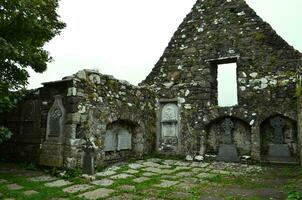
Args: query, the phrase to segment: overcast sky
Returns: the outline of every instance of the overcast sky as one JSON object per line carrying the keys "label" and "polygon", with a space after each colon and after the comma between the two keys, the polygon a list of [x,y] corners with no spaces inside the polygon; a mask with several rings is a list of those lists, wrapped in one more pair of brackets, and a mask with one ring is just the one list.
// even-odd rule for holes
{"label": "overcast sky", "polygon": [[[82,69],[98,69],[101,73],[110,74],[119,79],[126,80],[132,84],[136,84],[143,80],[151,70],[162,54],[173,34],[184,18],[190,11],[196,0],[61,0],[58,12],[62,19],[68,26],[62,31],[61,35],[57,36],[49,43],[45,47],[54,59],[54,61],[48,65],[47,71],[42,74],[36,74],[30,70],[29,88],[35,88],[40,87],[42,82],[59,80],[65,76],[73,74]],[[251,7],[256,11],[258,15],[271,24],[274,29],[291,45],[302,53],[302,0],[246,0]]]}

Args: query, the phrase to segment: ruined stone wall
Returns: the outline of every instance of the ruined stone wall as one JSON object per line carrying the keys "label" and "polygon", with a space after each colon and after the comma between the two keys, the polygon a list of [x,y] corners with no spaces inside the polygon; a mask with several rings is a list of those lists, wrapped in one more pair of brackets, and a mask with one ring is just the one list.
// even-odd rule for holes
{"label": "ruined stone wall", "polygon": [[[64,155],[66,155],[66,166],[71,166],[81,163],[83,149],[81,149],[84,142],[83,138],[92,138],[95,144],[99,148],[96,152],[97,164],[103,164],[109,162],[113,162],[135,156],[141,156],[150,152],[154,149],[155,143],[155,115],[154,106],[155,96],[147,88],[134,86],[124,81],[115,80],[112,76],[102,75],[94,71],[82,70],[72,77],[75,81],[73,87],[68,88],[68,94],[69,98],[73,99],[74,105],[74,112],[67,115],[66,132],[70,133]],[[119,149],[105,151],[106,136],[109,130],[124,127],[129,131],[132,136],[131,149],[125,150],[117,150]]]}
{"label": "ruined stone wall", "polygon": [[[260,124],[270,117],[279,114],[296,121],[297,116],[295,91],[296,83],[296,71],[301,54],[296,51],[274,32],[269,24],[262,21],[250,7],[242,0],[199,0],[187,16],[174,35],[160,60],[142,84],[151,86],[156,93],[159,101],[163,99],[167,100],[177,99],[178,104],[181,114],[179,143],[171,144],[181,148],[181,154],[198,154],[203,145],[210,146],[202,138],[207,138],[212,134],[207,131],[206,127],[217,119],[230,116],[238,118],[249,125],[251,140],[251,156],[258,161],[261,155],[260,151],[261,141]],[[217,64],[232,63],[237,63],[238,105],[230,107],[218,107],[217,102]],[[289,142],[298,143],[296,138]]]}
{"label": "ruined stone wall", "polygon": [[[155,147],[155,97],[151,91],[144,87],[136,87],[124,81],[115,80],[112,76],[104,75],[92,70],[83,70],[72,76],[67,77],[60,81],[44,83],[44,87],[38,89],[28,95],[25,100],[14,110],[5,117],[4,123],[13,131],[14,135],[12,139],[6,143],[1,145],[1,158],[14,158],[14,161],[20,161],[35,162],[45,166],[68,167],[82,166],[85,147],[88,141],[92,142],[95,149],[95,157],[97,165],[103,165],[107,163],[120,161],[132,157],[140,157],[145,154],[150,153]],[[106,136],[110,138],[110,134],[117,134],[115,131],[121,131],[115,137],[120,137],[121,139],[116,138],[114,149],[108,150],[106,146]]]}

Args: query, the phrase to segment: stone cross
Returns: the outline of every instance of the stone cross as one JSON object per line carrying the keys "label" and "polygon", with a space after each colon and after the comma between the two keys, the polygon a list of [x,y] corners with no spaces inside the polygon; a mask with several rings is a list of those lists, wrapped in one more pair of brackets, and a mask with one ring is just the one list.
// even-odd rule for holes
{"label": "stone cross", "polygon": [[223,143],[226,144],[232,144],[232,131],[234,127],[234,125],[230,118],[226,118],[222,124],[222,127],[224,131],[223,138]]}
{"label": "stone cross", "polygon": [[273,128],[274,130],[274,134],[273,143],[276,144],[282,144],[284,143],[283,132],[284,122],[281,117],[276,117],[270,120],[270,124]]}

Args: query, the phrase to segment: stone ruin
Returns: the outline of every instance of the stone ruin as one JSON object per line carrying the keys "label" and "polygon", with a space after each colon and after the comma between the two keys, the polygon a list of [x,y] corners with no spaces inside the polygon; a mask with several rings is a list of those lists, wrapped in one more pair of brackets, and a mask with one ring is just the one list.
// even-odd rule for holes
{"label": "stone ruin", "polygon": [[[92,165],[103,165],[134,157],[138,158],[154,152],[167,155],[181,155],[201,158],[206,157],[227,162],[240,162],[244,157],[260,162],[301,163],[302,157],[301,143],[302,139],[301,124],[302,116],[301,81],[301,54],[289,45],[242,0],[198,0],[170,41],[162,56],[151,72],[139,86],[134,86],[124,81],[117,80],[110,76],[101,74],[93,70],[82,70],[71,76],[59,81],[44,83],[43,87],[35,90],[14,110],[2,117],[2,123],[11,129],[14,135],[10,141],[0,146],[1,157],[8,159],[35,162],[45,166],[67,167],[83,166],[88,173],[93,173]],[[220,106],[218,100],[218,69],[229,63],[236,64],[237,103],[230,106]]]}

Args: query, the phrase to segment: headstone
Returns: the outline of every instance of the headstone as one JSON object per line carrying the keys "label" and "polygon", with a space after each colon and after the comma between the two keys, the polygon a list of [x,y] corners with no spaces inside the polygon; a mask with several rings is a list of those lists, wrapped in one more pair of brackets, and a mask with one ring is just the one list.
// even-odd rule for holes
{"label": "headstone", "polygon": [[163,143],[167,146],[173,146],[177,144],[178,140],[178,129],[179,113],[177,104],[173,103],[168,103],[163,106],[161,114],[161,137],[162,143]]}
{"label": "headstone", "polygon": [[125,150],[130,149],[132,148],[131,141],[132,141],[131,139],[131,135],[127,129],[120,129],[118,132],[118,137],[117,150]]}
{"label": "headstone", "polygon": [[269,144],[268,156],[268,160],[274,162],[274,161],[279,162],[291,162],[294,160],[291,156],[290,149],[289,151],[289,146],[286,144],[284,144],[284,130],[283,132],[284,125],[284,121],[281,117],[277,116],[270,120],[270,124],[271,126],[274,130],[272,144]]}
{"label": "headstone", "polygon": [[47,122],[47,129],[46,133],[48,139],[49,135],[51,137],[55,136],[58,137],[63,134],[64,125],[65,117],[65,110],[62,101],[62,97],[59,95],[54,96],[55,100],[53,104],[48,113]]}
{"label": "headstone", "polygon": [[234,125],[230,118],[226,118],[223,122],[222,124],[222,128],[224,132],[222,141],[223,143],[219,148],[219,152],[217,157],[217,161],[230,162],[238,162],[239,160],[239,158],[236,146],[232,143],[232,131],[234,127]]}
{"label": "headstone", "polygon": [[284,136],[283,132],[284,122],[281,117],[276,117],[272,119],[271,119],[270,123],[274,130],[274,134],[273,141],[274,144],[284,144]]}
{"label": "headstone", "polygon": [[111,130],[107,130],[106,132],[104,144],[104,150],[105,152],[110,151],[115,151],[116,149],[116,142],[117,144],[116,134]]}
{"label": "headstone", "polygon": [[96,148],[93,142],[89,139],[87,139],[84,148],[84,152],[82,165],[83,171],[84,174],[93,175],[95,174],[95,152]]}

